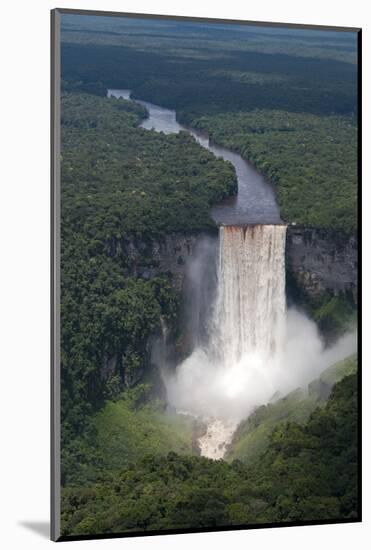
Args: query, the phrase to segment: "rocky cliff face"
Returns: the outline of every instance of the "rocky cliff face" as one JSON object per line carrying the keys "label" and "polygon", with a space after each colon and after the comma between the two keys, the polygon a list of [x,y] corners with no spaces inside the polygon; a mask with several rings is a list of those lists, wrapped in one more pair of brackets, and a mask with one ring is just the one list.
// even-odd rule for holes
{"label": "rocky cliff face", "polygon": [[[212,271],[211,267],[215,258],[215,249],[216,239],[209,235],[203,234],[172,233],[161,238],[148,239],[132,236],[122,239],[113,238],[105,243],[105,252],[111,256],[118,256],[128,275],[147,279],[151,279],[162,274],[168,274],[174,287],[181,297],[181,309],[178,322],[184,324],[181,340],[176,335],[177,327],[163,327],[164,331],[168,332],[166,347],[166,352],[159,350],[160,344],[163,334],[155,334],[148,341],[146,347],[145,360],[141,368],[136,369],[134,375],[127,370],[125,357],[108,356],[104,359],[101,372],[104,379],[111,379],[117,372],[121,372],[121,378],[125,387],[133,387],[141,378],[145,369],[151,364],[153,354],[166,353],[166,361],[175,362],[192,348],[202,333],[203,317],[210,305],[206,303],[209,291],[208,284],[212,284]],[[214,243],[214,248],[208,245],[209,241]],[[205,261],[197,262],[200,257]]]}
{"label": "rocky cliff face", "polygon": [[[298,286],[311,297],[316,297],[327,291],[335,295],[345,292],[351,292],[356,300],[357,293],[357,237],[353,235],[349,236],[336,231],[313,229],[291,225],[287,227],[286,264],[287,270]],[[199,245],[205,239],[210,239],[210,235],[173,233],[165,236],[161,239],[145,240],[133,237],[123,240],[114,240],[107,244],[107,252],[112,255],[122,254],[131,275],[150,279],[162,273],[170,273],[175,287],[179,291],[184,290],[189,266],[196,254],[216,254],[216,249],[210,253],[210,245],[205,252]]]}
{"label": "rocky cliff face", "polygon": [[175,288],[180,291],[183,289],[187,267],[194,253],[197,242],[202,238],[202,234],[198,235],[190,234],[172,233],[161,238],[148,240],[140,238],[132,237],[122,240],[114,239],[105,245],[109,255],[122,255],[125,263],[131,275],[141,277],[146,279],[150,279],[162,273],[166,273],[170,274]]}
{"label": "rocky cliff face", "polygon": [[316,298],[326,291],[334,295],[345,293],[352,293],[355,300],[357,299],[357,237],[342,234],[338,232],[318,229],[311,229],[295,226],[289,226],[287,230],[286,259],[287,270],[298,286],[302,290],[311,297]]}
{"label": "rocky cliff face", "polygon": [[[158,239],[146,240],[142,238],[130,237],[122,240],[116,239],[106,243],[106,252],[110,255],[121,255],[123,264],[131,275],[149,279],[166,272],[170,275],[174,286],[183,297],[182,322],[187,328],[186,333],[183,326],[183,341],[174,348],[175,341],[168,345],[168,353],[173,356],[182,355],[191,349],[203,339],[210,306],[213,301],[216,284],[215,260],[217,255],[217,240],[214,235],[173,233]],[[310,229],[297,226],[287,226],[286,261],[287,279],[295,282],[297,288],[311,298],[320,297],[326,291],[332,294],[351,293],[356,301],[357,297],[357,238],[326,230]],[[107,379],[125,365],[125,358],[107,357],[102,368],[102,375]],[[129,387],[135,384],[141,376],[142,372],[138,370],[136,378],[125,375],[124,384]],[[148,345],[148,362],[150,359],[151,341]]]}

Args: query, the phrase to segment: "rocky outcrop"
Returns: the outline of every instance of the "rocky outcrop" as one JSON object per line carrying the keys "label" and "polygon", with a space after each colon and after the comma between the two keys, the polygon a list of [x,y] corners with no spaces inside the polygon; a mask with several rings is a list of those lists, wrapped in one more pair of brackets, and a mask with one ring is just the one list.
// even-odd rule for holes
{"label": "rocky outcrop", "polygon": [[[210,287],[214,286],[212,280],[216,240],[212,235],[204,233],[195,234],[189,233],[172,233],[159,238],[148,239],[131,235],[123,239],[112,238],[105,243],[105,252],[110,256],[119,257],[123,269],[127,275],[150,280],[157,276],[166,274],[181,298],[181,306],[178,318],[171,327],[167,327],[161,318],[162,334],[155,333],[147,342],[142,368],[131,369],[126,357],[111,356],[104,358],[101,371],[103,379],[108,380],[119,373],[124,387],[132,387],[141,379],[145,368],[150,364],[177,363],[180,357],[187,355],[193,346],[200,338],[205,330],[203,317],[208,313]],[[182,338],[177,334],[178,322],[183,323]]]}
{"label": "rocky outcrop", "polygon": [[[347,235],[338,231],[306,228],[301,226],[289,225],[287,229],[286,256],[286,267],[289,275],[295,282],[308,296],[316,298],[327,291],[334,295],[348,292],[352,294],[355,300],[357,296],[357,262],[358,256],[356,235]],[[113,239],[106,244],[106,250],[109,255],[121,255],[126,266],[131,275],[150,279],[162,273],[170,274],[175,288],[180,291],[184,289],[186,276],[189,265],[196,252],[198,243],[202,242],[203,237],[211,237],[204,234],[173,233],[163,237],[149,240],[132,236],[121,240]]]}
{"label": "rocky outcrop", "polygon": [[[218,242],[214,234],[172,233],[161,238],[145,239],[141,237],[129,236],[124,239],[113,239],[107,242],[105,246],[107,255],[119,256],[122,264],[128,275],[150,279],[164,273],[169,274],[172,283],[182,298],[182,306],[178,321],[182,323],[182,339],[169,327],[165,327],[170,336],[166,344],[166,362],[175,364],[197,345],[207,340],[206,327],[215,295],[216,281],[216,262]],[[352,295],[355,302],[357,301],[357,238],[337,232],[289,225],[287,229],[286,252],[286,267],[288,295],[296,303],[300,303],[300,299],[319,298],[326,292],[335,295],[346,293]],[[118,372],[125,387],[133,387],[143,375],[143,369],[131,369],[125,357],[105,357],[102,367],[102,377],[106,380],[114,379]],[[159,336],[154,334],[154,339],[149,340],[147,344],[145,365],[151,363],[151,354],[159,352],[158,348]],[[295,296],[293,288],[298,289],[299,293]]]}
{"label": "rocky outcrop", "polygon": [[[317,297],[327,291],[335,295],[345,292],[351,292],[356,299],[357,293],[357,267],[358,251],[356,235],[347,235],[338,231],[306,228],[299,226],[289,225],[287,229],[286,256],[286,264],[287,270],[299,287],[311,297]],[[163,237],[149,240],[132,236],[122,240],[114,239],[106,243],[106,250],[109,255],[122,255],[123,260],[131,275],[150,279],[162,273],[170,274],[175,288],[180,291],[184,288],[185,280],[190,261],[194,258],[198,243],[202,241],[203,237],[211,237],[204,234],[173,233]]]}
{"label": "rocky outcrop", "polygon": [[183,289],[188,264],[193,255],[197,243],[202,238],[203,234],[172,233],[161,238],[155,238],[150,240],[131,236],[123,240],[113,239],[106,244],[106,252],[110,255],[121,255],[131,275],[149,279],[163,273],[170,274],[174,286],[178,291]]}
{"label": "rocky outcrop", "polygon": [[350,236],[336,231],[306,228],[290,225],[287,229],[286,262],[287,270],[299,288],[309,296],[315,298],[327,291],[334,295],[338,295],[342,293],[351,293],[356,302],[357,296],[357,238],[354,234]]}

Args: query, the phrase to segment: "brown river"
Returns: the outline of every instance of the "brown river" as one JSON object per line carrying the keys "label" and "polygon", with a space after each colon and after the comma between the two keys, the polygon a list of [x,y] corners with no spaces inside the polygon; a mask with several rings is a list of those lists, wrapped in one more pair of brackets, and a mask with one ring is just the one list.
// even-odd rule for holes
{"label": "brown river", "polygon": [[[148,130],[153,130],[167,134],[176,133],[180,131],[186,131],[191,134],[200,145],[211,151],[214,155],[232,163],[236,172],[238,183],[238,192],[236,196],[227,199],[212,208],[212,216],[217,225],[266,224],[281,224],[279,209],[276,200],[274,187],[250,164],[243,159],[240,155],[225,148],[212,144],[204,132],[179,124],[176,119],[176,112],[172,110],[144,101],[135,99],[136,102],[144,106],[148,110],[149,116],[140,126]],[[131,90],[108,89],[107,93],[108,97],[131,99]]]}

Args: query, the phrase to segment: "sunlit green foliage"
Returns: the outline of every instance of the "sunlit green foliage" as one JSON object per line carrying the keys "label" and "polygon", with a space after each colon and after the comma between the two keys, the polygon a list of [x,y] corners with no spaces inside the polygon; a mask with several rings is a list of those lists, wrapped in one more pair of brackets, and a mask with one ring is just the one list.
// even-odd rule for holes
{"label": "sunlit green foliage", "polygon": [[165,402],[158,398],[154,398],[152,385],[140,383],[133,387],[120,392],[112,398],[96,413],[85,420],[84,432],[70,441],[63,449],[63,485],[85,485],[100,479],[103,473],[113,472],[141,459],[148,454],[166,456],[169,452],[174,451],[179,454],[198,454],[195,435],[197,431],[198,422],[192,417],[180,414],[166,408]]}
{"label": "sunlit green foliage", "polygon": [[325,301],[318,307],[314,311],[314,318],[318,325],[321,331],[329,335],[336,335],[350,328],[356,321],[356,309],[354,303],[339,296],[334,296]]}
{"label": "sunlit green foliage", "polygon": [[298,389],[272,403],[260,407],[245,420],[241,422],[234,435],[232,443],[226,454],[226,460],[238,459],[250,463],[260,459],[262,453],[267,447],[271,434],[280,422],[295,422],[303,425],[316,407],[325,405],[332,386],[346,376],[353,374],[357,371],[357,358],[354,356],[333,365],[325,370],[320,376],[308,386],[308,392]]}
{"label": "sunlit green foliage", "polygon": [[119,400],[107,403],[101,412],[99,412],[94,422],[97,432],[95,443],[97,449],[103,456],[104,470],[116,469],[131,461],[136,461],[147,454],[164,455],[171,451],[181,454],[194,454],[193,439],[194,421],[192,417],[171,412],[166,412],[164,404],[160,401],[156,402],[145,403],[139,406],[132,406],[130,390],[124,392]]}
{"label": "sunlit green foliage", "polygon": [[263,523],[357,518],[357,404],[356,375],[350,375],[336,385],[326,407],[315,410],[305,425],[292,422],[277,426],[271,435],[267,449],[253,466],[247,466],[237,460],[229,463],[193,456],[180,456],[172,452],[165,456],[148,455],[115,473],[102,472],[102,480],[92,485],[64,488],[62,495],[62,531],[64,535],[75,535],[169,529],[191,529]]}

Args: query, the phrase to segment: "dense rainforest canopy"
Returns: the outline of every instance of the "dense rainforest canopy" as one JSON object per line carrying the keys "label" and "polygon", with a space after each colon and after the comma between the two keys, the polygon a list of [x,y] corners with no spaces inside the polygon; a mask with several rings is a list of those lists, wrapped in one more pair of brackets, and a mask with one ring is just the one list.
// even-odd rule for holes
{"label": "dense rainforest canopy", "polygon": [[261,33],[252,27],[227,27],[223,29],[177,24],[176,30],[167,22],[150,32],[147,24],[110,19],[100,23],[65,18],[62,51],[63,74],[67,87],[75,86],[104,95],[106,88],[128,88],[138,97],[176,110],[180,121],[207,130],[214,142],[236,150],[277,185],[279,203],[284,220],[308,226],[330,228],[353,232],[356,227],[357,174],[356,137],[357,90],[356,33],[332,33],[266,29]]}
{"label": "dense rainforest canopy", "polygon": [[[65,93],[62,97],[62,230],[61,254],[62,398],[63,453],[67,453],[71,437],[86,427],[86,416],[108,398],[138,380],[148,364],[150,352],[149,338],[160,330],[161,319],[176,322],[179,298],[172,285],[170,273],[148,280],[134,276],[135,266],[126,252],[133,236],[147,241],[175,231],[190,232],[215,229],[210,213],[210,206],[220,199],[236,192],[236,178],[233,166],[201,148],[186,132],[168,136],[137,127],[147,113],[142,107],[129,101],[103,98],[76,93]],[[144,256],[140,259],[144,265],[151,259]]]}
{"label": "dense rainforest canopy", "polygon": [[195,126],[208,131],[211,139],[239,153],[252,162],[260,172],[276,185],[282,219],[311,227],[339,229],[347,233],[354,232],[356,225],[357,193],[357,132],[356,127],[350,118],[336,115],[322,116],[306,113],[295,113],[277,110],[253,110],[255,111],[201,117],[194,121]]}
{"label": "dense rainforest canopy", "polygon": [[257,462],[249,466],[238,460],[231,463],[171,452],[166,455],[152,454],[142,455],[119,470],[110,471],[103,469],[99,482],[66,488],[63,492],[62,509],[63,535],[99,533],[205,528],[264,523],[356,518],[357,508],[357,375],[350,375],[336,385],[325,408],[317,408],[304,425],[293,422],[277,425],[270,437],[268,446]]}
{"label": "dense rainforest canopy", "polygon": [[[151,21],[73,16],[62,16],[62,196],[61,275],[62,527],[64,535],[198,528],[263,523],[354,518],[357,514],[357,392],[354,359],[328,387],[339,381],[328,400],[312,392],[306,400],[298,392],[256,412],[241,424],[224,462],[198,457],[197,435],[203,429],[195,419],[168,410],[161,383],[151,364],[151,346],[164,324],[178,328],[181,298],[170,271],[144,277],[137,274],[137,262],[144,266],[152,262],[150,247],[172,233],[193,234],[217,231],[209,213],[212,205],[238,191],[233,166],[202,148],[185,132],[168,136],[138,127],[147,110],[135,102],[106,98],[107,88],[132,89],[133,96],[176,109],[180,121],[208,131],[212,140],[238,152],[276,185],[281,212],[286,221],[352,233],[356,227],[356,88],[355,41],[352,35],[248,28],[242,26],[189,24],[162,22],[155,31]],[[316,315],[320,325],[337,334],[346,315],[340,297],[324,296]],[[146,244],[135,258],[128,251],[137,241]]]}

